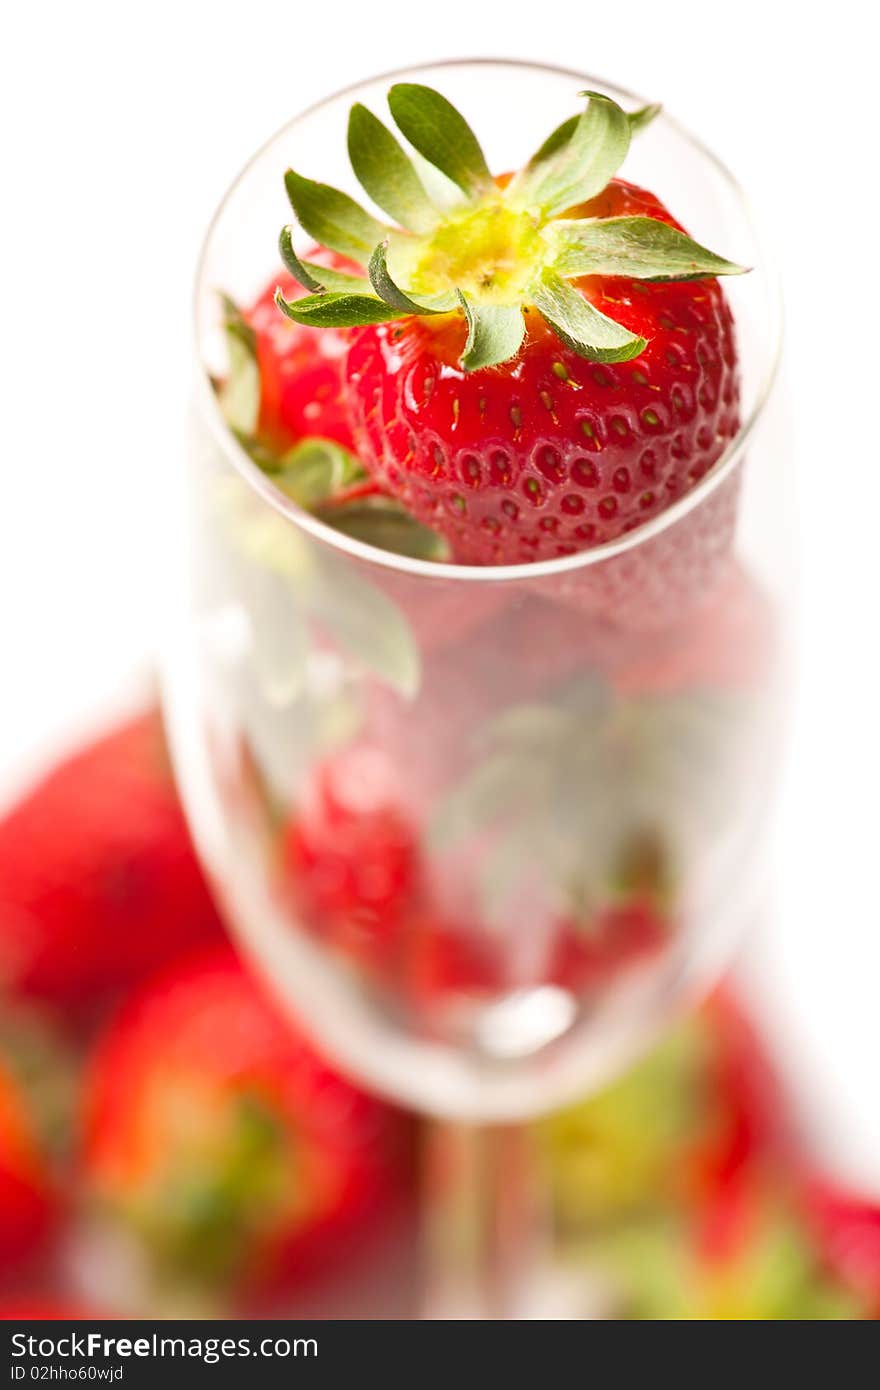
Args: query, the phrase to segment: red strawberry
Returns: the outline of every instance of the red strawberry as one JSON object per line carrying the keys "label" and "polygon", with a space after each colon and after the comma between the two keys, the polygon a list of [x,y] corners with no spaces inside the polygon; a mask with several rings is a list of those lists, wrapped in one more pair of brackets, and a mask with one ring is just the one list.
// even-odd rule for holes
{"label": "red strawberry", "polygon": [[635,900],[616,906],[608,906],[587,924],[568,922],[562,924],[556,938],[547,976],[551,981],[576,993],[584,993],[606,986],[619,974],[655,954],[669,938],[670,925],[652,902]]}
{"label": "red strawberry", "polygon": [[[303,439],[314,436],[333,440],[347,448],[352,448],[352,436],[342,389],[342,362],[347,346],[344,334],[335,332],[313,334],[279,315],[274,303],[274,281],[243,316],[254,332],[261,387],[258,426],[258,433],[263,442],[281,454]],[[297,284],[289,276],[284,279],[285,292],[296,296]],[[324,263],[339,268],[340,258],[324,256]]]}
{"label": "red strawberry", "polygon": [[[400,83],[389,91],[390,110],[401,131],[464,195],[452,209],[435,207],[395,138],[363,106],[352,109],[348,145],[354,170],[374,200],[408,231],[382,225],[333,191],[289,171],[286,190],[302,228],[369,267],[370,281],[336,284],[294,256],[289,228],[281,246],[291,274],[317,293],[290,303],[279,291],[277,303],[297,323],[318,327],[352,326],[345,372],[359,452],[375,478],[421,522],[446,537],[456,561],[480,565],[552,559],[600,545],[648,522],[693,488],[718,460],[737,430],[739,391],[732,317],[715,276],[740,269],[691,242],[655,195],[613,178],[629,145],[631,124],[644,124],[645,112],[631,119],[609,98],[591,94],[586,111],[556,132],[516,177],[492,178],[474,134],[447,101],[429,88]],[[705,532],[701,523],[682,562],[698,589],[712,577],[707,564],[730,540],[724,509]],[[602,585],[604,599],[613,598],[617,575]],[[377,169],[376,149],[382,151],[386,172]]]}
{"label": "red strawberry", "polygon": [[107,734],[61,763],[0,822],[0,987],[83,1013],[190,945],[221,937],[222,927],[197,862],[172,779],[159,714],[154,709]]}
{"label": "red strawberry", "polygon": [[792,1158],[791,1120],[779,1080],[762,1039],[740,1003],[727,988],[715,992],[706,1009],[714,1041],[707,1060],[706,1085],[710,1106],[706,1136],[694,1155],[693,1176],[697,1195],[706,1195],[744,1180],[759,1167],[780,1171]]}
{"label": "red strawberry", "polygon": [[822,1178],[810,1176],[806,1184],[804,1196],[804,1219],[817,1239],[829,1266],[849,1287],[857,1290],[867,1303],[872,1317],[880,1319],[880,1204],[877,1200],[846,1191]]}
{"label": "red strawberry", "polygon": [[485,934],[474,930],[467,924],[456,924],[426,912],[413,920],[402,944],[403,948],[398,970],[397,982],[422,1024],[430,1023],[439,1008],[458,1007],[462,999],[484,997],[499,989],[503,978],[497,948]]}
{"label": "red strawberry", "polygon": [[[228,369],[225,377],[214,381],[220,408],[240,444],[281,493],[338,531],[361,542],[420,559],[444,559],[447,551],[441,537],[421,526],[370,476],[354,453],[341,370],[347,336],[340,330],[318,335],[278,315],[268,288],[249,310],[243,310],[227,296],[223,296],[223,321],[228,345]],[[323,274],[346,277],[345,258],[317,247],[315,251]],[[405,596],[400,600],[411,615],[424,620],[425,594],[420,592],[417,613],[413,615]],[[406,589],[406,579],[389,572],[385,577],[388,587]],[[439,624],[419,622],[419,639],[436,632]],[[283,287],[288,294],[303,293],[289,276]]]}
{"label": "red strawberry", "polygon": [[55,1223],[59,1209],[57,1189],[38,1129],[33,1099],[5,1061],[0,1061],[0,1276],[26,1258],[36,1253],[45,1243]]}
{"label": "red strawberry", "polygon": [[284,871],[296,913],[325,939],[350,956],[374,968],[389,968],[399,957],[401,940],[422,890],[421,867],[414,830],[398,808],[387,764],[380,752],[358,747],[318,768],[314,781],[301,797],[296,816],[285,840]]}
{"label": "red strawberry", "polygon": [[287,895],[298,921],[307,924],[320,938],[419,1008],[438,997],[488,989],[494,974],[483,939],[439,915],[432,899],[416,829],[401,809],[397,784],[383,755],[369,746],[355,746],[319,767],[299,802],[295,818],[285,836],[283,871]]}
{"label": "red strawberry", "polygon": [[[718,996],[699,1012],[670,1029],[646,1056],[603,1090],[543,1120],[538,1131],[547,1148],[554,1199],[559,1217],[571,1229],[607,1224],[615,1217],[630,1220],[638,1215],[688,1216],[702,1227],[720,1230],[720,1213],[736,1205],[730,1193],[752,1186],[756,1175],[776,1157],[783,1120],[780,1098],[767,1061],[738,1008]],[[749,1134],[749,1144],[741,1143],[743,1133]]]}
{"label": "red strawberry", "polygon": [[[831,1272],[784,1185],[765,1180],[750,1185],[720,1188],[706,1208],[697,1213],[696,1232],[664,1232],[653,1251],[646,1247],[639,1251],[639,1270],[633,1269],[636,1295],[632,1311],[637,1317],[716,1320],[855,1320],[872,1314],[856,1291]],[[648,1278],[644,1278],[648,1264],[655,1263]]]}
{"label": "red strawberry", "polygon": [[100,1042],[86,1081],[84,1181],[93,1198],[145,1243],[160,1277],[204,1282],[228,1291],[261,1288],[334,1261],[388,1208],[402,1170],[399,1123],[391,1111],[332,1072],[229,950],[194,956],[152,979],[128,1004]]}
{"label": "red strawberry", "polygon": [[714,996],[702,1010],[669,1030],[650,1052],[608,1087],[542,1121],[537,1132],[546,1149],[555,1211],[564,1231],[608,1231],[612,1241],[643,1224],[645,1231],[668,1231],[671,1244],[667,1252],[698,1260],[706,1272],[736,1258],[744,1236],[744,1220],[754,1214],[756,1193],[781,1177],[790,1187],[792,1174],[786,1167],[787,1120],[783,1100],[766,1054],[737,1004],[725,993]]}
{"label": "red strawberry", "polygon": [[[346,364],[362,457],[380,482],[425,524],[447,536],[459,563],[511,563],[554,558],[607,542],[659,514],[705,475],[736,432],[738,393],[732,319],[718,281],[653,285],[595,276],[578,284],[591,303],[649,342],[635,363],[593,364],[562,343],[545,322],[530,314],[527,337],[513,367],[468,373],[459,365],[467,330],[459,318],[410,320],[405,329],[388,323],[354,330]],[[657,200],[616,180],[603,197],[609,217],[629,215],[636,196],[653,217],[672,221]],[[590,203],[577,211],[584,217],[603,215]]]}

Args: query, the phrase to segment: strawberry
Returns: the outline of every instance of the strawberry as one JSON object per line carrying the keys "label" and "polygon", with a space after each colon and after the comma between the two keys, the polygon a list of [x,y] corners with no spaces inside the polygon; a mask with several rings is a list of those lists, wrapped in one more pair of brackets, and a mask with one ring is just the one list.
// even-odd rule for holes
{"label": "strawberry", "polygon": [[306,788],[285,841],[284,871],[297,915],[335,947],[372,968],[389,968],[397,959],[405,930],[422,890],[420,856],[413,828],[397,807],[385,760],[379,752],[366,748],[356,748],[319,767],[312,785]]}
{"label": "strawberry", "polygon": [[83,1180],[94,1201],[143,1242],[158,1276],[238,1294],[278,1284],[337,1260],[389,1207],[402,1171],[399,1120],[386,1106],[360,1092],[329,1068],[229,950],[192,955],[151,979],[127,1004],[99,1042],[85,1081]]}
{"label": "strawberry", "polygon": [[[250,309],[242,310],[226,297],[224,318],[229,348],[229,375],[217,385],[220,402],[228,422],[253,459],[282,492],[330,526],[357,540],[417,559],[448,559],[447,549],[440,535],[419,525],[376,482],[356,456],[341,377],[341,357],[347,346],[343,331],[318,334],[279,315],[273,300],[275,280]],[[419,650],[430,650],[462,635],[502,608],[510,599],[502,585],[450,585],[442,581],[420,582],[407,573],[388,570],[373,578],[406,617]],[[315,249],[325,265],[344,266],[343,258]],[[283,292],[294,297],[302,291],[289,275],[283,280]]]}
{"label": "strawberry", "polygon": [[[440,559],[446,557],[443,539],[417,522],[367,472],[353,450],[341,376],[341,356],[347,344],[341,331],[318,335],[277,315],[269,289],[246,311],[227,296],[222,297],[228,361],[227,375],[214,383],[220,409],[242,448],[285,496],[329,526],[357,540],[414,558]],[[317,249],[325,274],[338,275],[343,258]],[[299,289],[290,277],[284,287],[295,296]]]}
{"label": "strawberry", "polygon": [[703,1141],[694,1147],[693,1174],[695,1195],[704,1196],[751,1180],[751,1175],[760,1168],[781,1172],[792,1157],[792,1124],[779,1079],[762,1037],[731,990],[724,988],[715,992],[704,1012],[711,1032],[712,1042],[707,1058],[705,1079],[708,1121]]}
{"label": "strawberry", "polygon": [[769,1063],[747,1019],[725,992],[715,995],[699,1012],[673,1027],[642,1060],[600,1092],[540,1122],[538,1133],[547,1155],[556,1212],[563,1227],[575,1231],[642,1214],[714,1211],[723,1194],[750,1185],[756,1173],[777,1160],[785,1125],[778,1085]]}
{"label": "strawberry", "polygon": [[57,1220],[59,1210],[58,1191],[34,1110],[33,1096],[25,1088],[12,1066],[4,1058],[0,1060],[0,1276],[43,1248]]}
{"label": "strawberry", "polygon": [[880,1319],[880,1204],[876,1199],[845,1191],[839,1185],[810,1173],[806,1179],[803,1197],[804,1220],[819,1243],[829,1268],[851,1288],[857,1290],[870,1309],[870,1316]]}
{"label": "strawberry", "polygon": [[62,762],[0,822],[0,986],[14,994],[44,1000],[80,1016],[188,946],[222,936],[222,927],[195,856],[168,764],[160,716],[154,709],[111,731]]}
{"label": "strawberry", "polygon": [[[721,1191],[693,1230],[688,1223],[660,1222],[622,1228],[600,1238],[595,1247],[598,1266],[614,1280],[624,1316],[641,1319],[708,1320],[859,1320],[873,1315],[858,1294],[830,1272],[785,1191],[773,1183],[761,1183],[752,1189]],[[712,1239],[708,1246],[704,1236],[706,1227],[712,1227]]]}
{"label": "strawberry", "polygon": [[[397,84],[389,93],[390,110],[403,136],[459,190],[453,207],[437,207],[395,137],[361,105],[351,111],[348,147],[355,172],[371,197],[399,226],[380,223],[346,196],[288,170],[285,184],[295,215],[306,234],[369,268],[369,280],[330,273],[297,257],[291,227],[282,232],[281,251],[289,271],[312,293],[290,301],[279,288],[275,299],[287,317],[305,326],[352,329],[344,373],[359,454],[375,479],[420,522],[446,537],[454,561],[480,565],[553,559],[606,543],[656,517],[695,486],[717,462],[738,429],[739,390],[733,320],[716,277],[741,269],[691,241],[656,196],[615,178],[633,131],[654,112],[625,113],[607,97],[591,92],[584,114],[563,124],[514,178],[493,179],[474,133],[441,94],[416,84]],[[721,517],[695,548],[711,555],[726,543]]]}
{"label": "strawberry", "polygon": [[661,948],[669,936],[670,924],[651,901],[635,897],[620,904],[607,905],[586,924],[570,920],[562,921],[556,932],[548,974],[550,981],[576,993],[583,994],[608,985],[615,975],[646,959]]}
{"label": "strawberry", "polygon": [[284,838],[282,870],[286,895],[296,918],[339,953],[421,1010],[438,998],[488,989],[494,977],[484,939],[440,913],[429,882],[416,827],[400,806],[399,789],[382,753],[367,745],[355,745],[319,766],[303,793]]}
{"label": "strawberry", "polygon": [[[257,432],[261,440],[280,454],[303,439],[315,436],[331,440],[349,449],[353,448],[352,435],[342,388],[342,362],[347,346],[344,334],[337,332],[314,334],[280,317],[274,304],[274,280],[242,317],[252,327],[260,382],[260,396]],[[285,293],[296,296],[296,282],[288,276],[285,282]],[[340,258],[324,258],[330,265]]]}
{"label": "strawberry", "polygon": [[457,1007],[463,999],[483,998],[501,988],[503,978],[496,944],[485,935],[464,924],[451,923],[427,912],[415,921],[403,944],[404,950],[399,975],[402,989],[422,1024],[429,1023],[436,1018],[438,1008]]}
{"label": "strawberry", "polygon": [[[533,314],[514,369],[468,372],[460,365],[467,329],[456,317],[439,326],[418,318],[403,333],[397,324],[380,324],[355,331],[346,364],[361,453],[374,475],[424,523],[446,535],[458,562],[474,564],[511,563],[554,558],[608,542],[656,516],[700,480],[719,457],[737,429],[732,318],[717,282],[657,285],[591,276],[578,287],[600,311],[610,311],[647,344],[634,365],[589,363]],[[634,190],[616,182],[609,216],[624,216]],[[577,211],[587,219],[598,215],[590,203]],[[669,219],[659,203],[649,216]]]}
{"label": "strawberry", "polygon": [[0,1301],[0,1320],[24,1323],[32,1321],[105,1321],[113,1316],[107,1312],[76,1303],[69,1299],[43,1294],[36,1294],[32,1296],[22,1296]]}

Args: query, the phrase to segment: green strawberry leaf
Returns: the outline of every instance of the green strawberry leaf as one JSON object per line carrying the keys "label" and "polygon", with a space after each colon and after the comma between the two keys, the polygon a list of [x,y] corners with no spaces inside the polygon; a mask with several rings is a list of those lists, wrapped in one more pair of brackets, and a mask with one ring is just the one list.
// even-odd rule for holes
{"label": "green strawberry leaf", "polygon": [[459,299],[467,320],[468,334],[460,365],[467,371],[473,371],[504,362],[515,356],[521,346],[525,333],[525,322],[521,308],[516,306],[476,304],[459,291]]}
{"label": "green strawberry leaf", "polygon": [[662,112],[662,105],[658,103],[652,103],[627,114],[631,134],[635,134],[646,128]]}
{"label": "green strawberry leaf", "polygon": [[402,314],[375,296],[345,292],[323,292],[292,301],[286,300],[279,288],[275,293],[275,302],[285,315],[293,321],[307,326],[339,328],[377,324],[400,318]]}
{"label": "green strawberry leaf", "polygon": [[558,250],[553,262],[555,270],[563,277],[591,274],[621,276],[652,281],[680,281],[720,275],[745,273],[745,268],[715,254],[675,228],[656,218],[643,216],[623,216],[612,219],[556,220],[548,230]]}
{"label": "green strawberry leaf", "polygon": [[599,93],[585,92],[589,103],[565,140],[566,122],[554,132],[523,173],[512,181],[507,192],[510,201],[523,206],[539,208],[544,219],[552,218],[575,204],[588,200],[603,190],[622,164],[628,150],[630,139],[630,126],[626,113],[610,98]]}
{"label": "green strawberry leaf", "polygon": [[381,495],[345,498],[345,491],[369,479],[367,472],[357,457],[334,440],[316,436],[303,439],[280,457],[250,435],[238,434],[239,441],[252,459],[286,496],[339,532],[374,547],[413,558],[445,563],[449,559],[448,546],[443,538],[418,522],[394,499]]}
{"label": "green strawberry leaf", "polygon": [[283,263],[292,276],[303,288],[312,293],[319,293],[327,287],[317,277],[318,268],[300,260],[295,251],[293,244],[293,227],[288,223],[282,229],[279,235],[279,252]]}
{"label": "green strawberry leaf", "polygon": [[564,121],[557,127],[538,149],[528,162],[524,172],[533,171],[559,152],[570,140],[581,118],[580,114],[575,114]]}
{"label": "green strawberry leaf", "polygon": [[423,233],[430,231],[438,222],[438,214],[421,183],[411,161],[391,132],[365,107],[358,102],[351,109],[348,128],[348,150],[352,168],[361,185],[376,205],[395,221],[412,232]]}
{"label": "green strawberry leaf", "polygon": [[387,264],[387,253],[388,245],[387,241],[377,245],[369,264],[368,271],[373,288],[382,301],[397,310],[400,314],[421,316],[447,312],[455,308],[457,302],[454,294],[433,296],[428,303],[417,303],[398,287],[390,275]]}
{"label": "green strawberry leaf", "polygon": [[366,264],[376,244],[389,234],[389,229],[375,219],[346,194],[330,186],[307,179],[288,168],[285,177],[285,186],[290,203],[300,225],[317,242],[359,263]]}
{"label": "green strawberry leaf", "polygon": [[378,496],[336,505],[332,504],[316,508],[316,515],[342,533],[362,542],[402,556],[433,561],[446,561],[449,557],[447,544],[442,537],[419,523],[394,499]]}
{"label": "green strawberry leaf", "polygon": [[457,185],[414,149],[411,156],[413,165],[432,204],[438,211],[440,223],[451,212],[462,207],[462,195]]}
{"label": "green strawberry leaf", "polygon": [[[531,170],[541,163],[547,160],[570,141],[580,119],[580,115],[573,115],[561,123],[544,142],[528,162],[527,169]],[[631,134],[639,132],[652,122],[662,109],[660,104],[651,104],[626,114]]]}
{"label": "green strawberry leaf", "polygon": [[252,327],[248,324],[239,308],[229,296],[222,295],[223,325],[227,341],[228,369],[227,376],[219,386],[217,392],[220,408],[229,427],[237,434],[249,435],[255,430],[258,422],[261,393],[260,373],[256,353],[256,338]]}
{"label": "green strawberry leaf", "polygon": [[256,356],[256,334],[253,328],[236,302],[227,294],[221,293],[220,298],[223,314],[223,327],[228,337],[237,339],[251,355]]}
{"label": "green strawberry leaf", "polygon": [[418,84],[398,83],[391,87],[388,97],[389,106],[395,122],[402,133],[418,152],[470,197],[475,198],[490,191],[495,185],[478,140],[465,120],[448,100],[432,88]]}
{"label": "green strawberry leaf", "polygon": [[603,314],[587,301],[579,291],[568,284],[551,269],[546,269],[532,291],[532,298],[541,315],[564,343],[581,356],[597,362],[609,363],[627,361],[639,355],[647,345],[647,340],[634,334]]}
{"label": "green strawberry leaf", "polygon": [[304,439],[283,455],[276,470],[271,473],[276,486],[299,505],[308,510],[314,510],[346,488],[364,478],[366,474],[359,460],[346,449],[334,441],[316,436]]}
{"label": "green strawberry leaf", "polygon": [[364,277],[347,274],[312,263],[302,261],[297,255],[293,246],[293,228],[288,224],[282,230],[279,237],[279,251],[284,265],[301,286],[312,293],[331,291],[340,293],[353,292],[361,292],[369,294],[369,284]]}

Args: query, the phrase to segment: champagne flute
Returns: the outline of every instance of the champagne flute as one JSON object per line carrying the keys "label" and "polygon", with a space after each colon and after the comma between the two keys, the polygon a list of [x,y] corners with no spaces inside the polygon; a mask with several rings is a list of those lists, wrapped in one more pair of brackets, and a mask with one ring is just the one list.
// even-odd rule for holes
{"label": "champagne flute", "polygon": [[760,842],[777,747],[787,567],[782,531],[785,439],[766,419],[780,342],[776,289],[741,192],[722,164],[664,114],[634,144],[626,176],[650,185],[702,239],[753,268],[728,286],[742,360],[741,428],[714,469],[661,515],[607,545],[547,562],[477,568],[399,553],[332,528],[285,496],[244,450],[214,389],[229,370],[220,291],[248,303],[264,288],[284,201],[279,176],[288,163],[316,170],[336,187],[353,188],[341,155],[345,116],[353,100],[376,105],[395,78],[437,86],[462,110],[479,113],[491,167],[515,168],[550,126],[569,115],[576,91],[598,88],[629,108],[639,100],[594,77],[528,64],[482,61],[444,64],[371,80],[299,115],[260,150],[228,191],[207,234],[196,287],[197,395],[192,419],[185,580],[165,670],[165,700],[180,786],[202,857],[242,946],[332,1059],[365,1084],[432,1118],[426,1166],[428,1311],[437,1316],[517,1316],[543,1307],[546,1226],[528,1144],[528,1119],[601,1085],[646,1046],[666,1021],[710,982],[760,899]]}

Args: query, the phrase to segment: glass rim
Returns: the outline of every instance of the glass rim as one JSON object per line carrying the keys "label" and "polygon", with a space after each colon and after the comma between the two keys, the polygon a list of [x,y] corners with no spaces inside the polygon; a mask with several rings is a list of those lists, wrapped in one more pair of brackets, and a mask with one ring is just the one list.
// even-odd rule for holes
{"label": "glass rim", "polygon": [[253,461],[225,422],[200,349],[199,310],[208,252],[216,228],[232,198],[253,167],[272,146],[301,121],[344,97],[358,93],[366,83],[391,81],[442,68],[481,66],[519,68],[565,77],[592,89],[613,91],[640,107],[648,99],[617,83],[559,65],[514,58],[447,58],[393,69],[351,83],[319,99],[282,124],[254,152],[231,181],[209,221],[196,264],[192,308],[198,401],[217,443],[249,485],[279,514],[324,544],[362,562],[412,576],[449,582],[520,583],[565,574],[605,562],[652,540],[676,524],[703,503],[737,467],[761,417],[777,377],[782,347],[782,306],[778,271],[767,252],[746,191],[721,158],[663,107],[655,123],[671,128],[713,166],[740,203],[760,252],[760,269],[766,281],[773,334],[768,364],[756,390],[754,403],[727,447],[708,473],[687,493],[649,521],[615,539],[573,554],[542,561],[480,566],[419,559],[385,550],[348,536],[314,516],[280,491]]}

